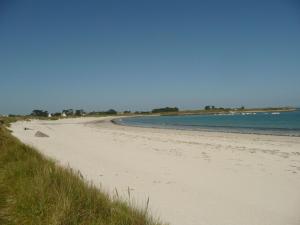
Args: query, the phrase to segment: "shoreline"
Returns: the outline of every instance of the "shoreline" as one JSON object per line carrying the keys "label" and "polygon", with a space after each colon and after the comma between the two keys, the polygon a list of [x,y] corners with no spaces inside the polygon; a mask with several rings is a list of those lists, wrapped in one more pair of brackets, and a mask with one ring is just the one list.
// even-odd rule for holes
{"label": "shoreline", "polygon": [[[300,134],[293,134],[273,133],[269,133],[259,132],[259,130],[264,131],[268,131],[266,130],[273,131],[279,130],[283,131],[284,129],[277,128],[263,129],[256,129],[257,131],[250,132],[251,128],[252,127],[226,127],[208,126],[204,127],[206,126],[199,127],[201,126],[183,125],[177,125],[179,126],[173,125],[166,126],[160,125],[156,125],[146,124],[143,126],[142,124],[136,125],[138,124],[132,124],[119,122],[124,118],[131,118],[144,117],[148,117],[148,114],[144,116],[132,116],[120,117],[113,119],[110,120],[113,124],[121,126],[136,127],[143,128],[162,129],[173,130],[177,130],[201,132],[227,133],[240,134],[246,134],[274,136],[279,136],[296,137],[300,137]],[[159,117],[163,115],[161,115],[149,115],[149,116],[154,117],[152,116]],[[218,128],[224,128],[224,130],[218,130]],[[198,129],[195,128],[193,130],[192,127],[197,127]],[[242,131],[237,131],[239,130],[243,130],[244,128],[244,132]],[[181,116],[179,115],[173,115],[176,116]],[[225,129],[228,128],[227,130]]]}
{"label": "shoreline", "polygon": [[[300,137],[210,132],[197,132],[186,130],[157,129],[115,125],[110,121],[118,117],[99,118],[82,118],[51,121],[21,121],[12,124],[11,128],[15,136],[25,143],[36,147],[40,152],[61,164],[81,171],[84,177],[113,195],[117,189],[119,194],[126,197],[130,191],[131,201],[144,206],[149,196],[149,209],[152,215],[159,217],[172,225],[197,225],[201,224],[210,225],[234,225],[241,224],[245,225],[262,224],[283,225],[281,224],[298,225],[300,220],[298,212],[300,205]],[[34,137],[36,130],[48,134],[48,138]],[[33,130],[24,130],[25,126]]]}
{"label": "shoreline", "polygon": [[[153,114],[153,113],[148,114],[149,115],[153,115],[170,116],[183,116],[188,115],[186,116],[193,115],[202,115],[221,114],[227,114],[234,113],[238,114],[247,113],[263,113],[282,112],[293,112],[299,110],[299,108],[281,108],[275,109],[277,108],[271,109],[259,109],[252,108],[254,109],[235,110],[234,109],[222,110],[186,110],[175,112],[169,112]],[[144,114],[144,115],[148,115],[146,114]]]}

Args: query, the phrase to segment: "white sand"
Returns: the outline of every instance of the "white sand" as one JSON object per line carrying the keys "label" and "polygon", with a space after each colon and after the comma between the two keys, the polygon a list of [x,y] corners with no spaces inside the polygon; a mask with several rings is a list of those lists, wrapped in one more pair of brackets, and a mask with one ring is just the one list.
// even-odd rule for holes
{"label": "white sand", "polygon": [[[300,137],[290,137],[186,131],[128,127],[115,125],[107,121],[97,123],[90,123],[100,118],[82,118],[80,119],[67,119],[56,121],[44,121],[18,122],[12,125],[14,135],[24,142],[36,147],[44,154],[58,160],[62,164],[68,164],[75,169],[79,169],[86,178],[112,192],[117,188],[118,192],[127,196],[128,186],[132,196],[140,205],[145,203],[149,195],[151,213],[165,221],[175,225],[300,225]],[[35,137],[34,133],[38,130],[48,135],[48,138]],[[24,130],[24,126],[34,130]]]}

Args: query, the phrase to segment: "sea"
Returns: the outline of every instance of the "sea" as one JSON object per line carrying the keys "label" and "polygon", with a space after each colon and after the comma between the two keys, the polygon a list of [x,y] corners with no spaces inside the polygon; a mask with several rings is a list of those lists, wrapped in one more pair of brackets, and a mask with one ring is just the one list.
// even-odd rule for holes
{"label": "sea", "polygon": [[205,131],[238,133],[259,134],[273,135],[296,136],[300,136],[300,108],[295,111],[285,112],[267,112],[245,113],[218,114],[200,115],[187,115],[165,116],[142,116],[122,118],[114,121],[117,123],[123,125],[158,128],[172,129],[195,130]]}

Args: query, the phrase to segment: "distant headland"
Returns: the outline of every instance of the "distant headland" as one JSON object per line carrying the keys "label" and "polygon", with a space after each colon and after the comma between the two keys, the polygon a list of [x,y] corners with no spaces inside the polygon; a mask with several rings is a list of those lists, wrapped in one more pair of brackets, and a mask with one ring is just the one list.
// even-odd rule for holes
{"label": "distant headland", "polygon": [[169,107],[155,108],[150,111],[132,111],[128,110],[122,111],[118,111],[114,109],[110,109],[105,111],[94,111],[88,112],[82,109],[64,109],[60,112],[55,112],[53,113],[46,110],[38,109],[34,109],[30,114],[26,115],[11,114],[7,115],[0,115],[0,117],[9,117],[14,118],[18,117],[33,118],[37,118],[44,119],[46,118],[54,120],[62,118],[67,118],[97,116],[109,116],[116,115],[121,116],[144,115],[188,115],[211,114],[228,114],[245,113],[268,112],[285,112],[294,111],[298,109],[294,107],[276,107],[254,108],[245,108],[244,106],[236,108],[232,108],[218,107],[212,105],[208,105],[201,109],[185,110],[181,110],[177,107]]}

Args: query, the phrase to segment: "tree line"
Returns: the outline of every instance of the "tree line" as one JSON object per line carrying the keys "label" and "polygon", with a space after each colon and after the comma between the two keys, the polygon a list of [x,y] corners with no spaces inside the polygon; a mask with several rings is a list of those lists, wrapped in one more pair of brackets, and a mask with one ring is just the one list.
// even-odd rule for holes
{"label": "tree line", "polygon": [[[81,116],[97,116],[106,115],[129,114],[127,115],[134,114],[138,114],[145,115],[153,113],[153,114],[162,113],[174,113],[179,112],[179,108],[177,107],[164,107],[160,108],[155,108],[150,111],[139,111],[131,112],[130,110],[126,110],[122,112],[118,112],[114,109],[110,109],[106,111],[98,111],[86,112],[82,109],[65,109],[60,112],[50,113],[48,111],[39,109],[34,109],[30,115],[30,116],[41,117],[60,117]],[[229,111],[233,109],[231,108],[216,107],[213,105],[208,105],[203,108],[203,110],[208,111],[212,111],[216,110],[221,111]],[[245,108],[246,107],[242,106],[238,108],[235,108],[235,110],[244,110]],[[10,113],[11,118],[12,117],[17,115],[12,115]]]}

